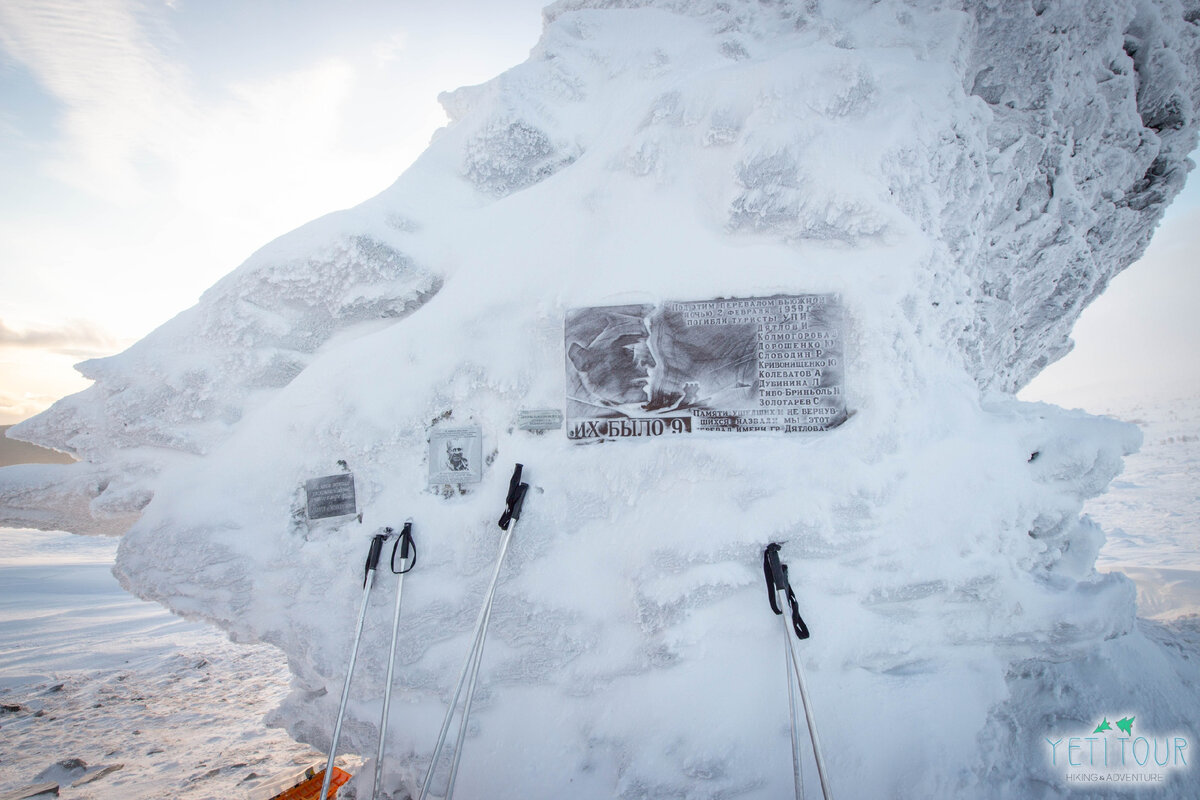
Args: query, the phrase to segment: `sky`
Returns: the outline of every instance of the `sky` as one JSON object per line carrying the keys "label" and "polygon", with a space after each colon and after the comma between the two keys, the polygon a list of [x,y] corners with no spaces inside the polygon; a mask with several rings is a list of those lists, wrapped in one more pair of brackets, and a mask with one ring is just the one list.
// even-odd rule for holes
{"label": "sky", "polygon": [[482,82],[525,60],[540,36],[542,0],[211,0],[1,0],[0,5],[0,231],[0,425],[16,422],[89,385],[72,367],[79,361],[120,351],[198,300],[201,293],[272,239],[330,211],[353,206],[387,188],[425,148],[433,132],[447,122],[437,93]]}
{"label": "sky", "polygon": [[[0,201],[0,424],[12,424],[89,385],[72,367],[81,360],[118,352],[197,301],[201,293],[265,243],[324,213],[356,205],[390,185],[446,121],[437,93],[487,80],[525,59],[540,35],[542,0],[202,0],[0,0]],[[1119,277],[1079,322],[1076,352],[1049,370],[1022,395],[1094,409],[1116,379],[1131,391],[1197,371],[1200,317],[1187,307],[1200,281],[1190,262],[1200,235],[1200,188],[1195,180],[1169,213],[1146,258]]]}

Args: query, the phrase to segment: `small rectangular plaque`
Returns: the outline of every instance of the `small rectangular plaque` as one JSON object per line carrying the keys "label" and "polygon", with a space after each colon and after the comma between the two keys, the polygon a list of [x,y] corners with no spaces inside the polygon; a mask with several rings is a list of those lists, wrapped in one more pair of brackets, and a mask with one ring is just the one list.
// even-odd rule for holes
{"label": "small rectangular plaque", "polygon": [[348,472],[307,480],[305,486],[307,497],[307,515],[310,520],[357,514],[353,474]]}
{"label": "small rectangular plaque", "polygon": [[564,419],[562,411],[555,409],[518,409],[517,429],[529,431],[541,431],[561,429]]}
{"label": "small rectangular plaque", "polygon": [[429,485],[439,485],[481,482],[482,476],[482,431],[477,425],[471,427],[436,429],[431,432],[429,451]]}
{"label": "small rectangular plaque", "polygon": [[568,438],[575,441],[597,441],[618,438],[653,437],[710,432],[820,432],[839,426],[846,418],[843,384],[843,312],[838,295],[812,294],[570,309],[565,320],[567,406],[566,417]]}

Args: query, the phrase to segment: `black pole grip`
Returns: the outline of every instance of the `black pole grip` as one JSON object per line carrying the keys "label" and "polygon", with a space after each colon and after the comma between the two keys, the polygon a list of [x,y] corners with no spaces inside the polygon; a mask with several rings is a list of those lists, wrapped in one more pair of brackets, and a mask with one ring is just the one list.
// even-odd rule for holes
{"label": "black pole grip", "polygon": [[519,520],[524,501],[529,485],[526,483],[521,483],[518,488],[517,496],[513,504],[510,516],[511,520],[515,521]]}
{"label": "black pole grip", "polygon": [[780,544],[770,543],[764,551],[763,564],[765,578],[770,606],[775,614],[780,615],[784,611],[778,606],[776,590],[782,586],[785,579],[779,559]]}
{"label": "black pole grip", "polygon": [[393,529],[387,528],[385,533],[375,534],[373,537],[365,565],[363,585],[365,587],[371,572],[377,568],[381,553],[383,544]]}
{"label": "black pole grip", "polygon": [[777,591],[783,590],[787,602],[790,607],[793,628],[799,640],[809,639],[810,633],[798,610],[798,603],[789,581],[787,566],[781,563],[779,558],[780,544],[770,543],[764,551],[763,565],[770,605],[775,614],[782,615],[784,612],[777,600]]}
{"label": "black pole grip", "polygon": [[[390,562],[390,568],[393,574],[401,575],[411,571],[415,566],[417,555],[417,548],[412,533],[413,523],[407,520],[393,547]],[[397,556],[398,554],[403,565],[406,561],[408,566],[403,569],[397,569]]]}
{"label": "black pole grip", "polygon": [[400,559],[405,560],[410,557],[410,549],[412,542],[412,522],[406,522],[400,534]]}
{"label": "black pole grip", "polygon": [[499,527],[503,530],[507,530],[512,519],[519,519],[521,506],[528,485],[521,483],[523,464],[517,463],[510,481],[505,508],[498,522]]}
{"label": "black pole grip", "polygon": [[523,465],[519,463],[514,466],[514,471],[511,477],[507,497],[510,504],[514,497],[521,480]]}

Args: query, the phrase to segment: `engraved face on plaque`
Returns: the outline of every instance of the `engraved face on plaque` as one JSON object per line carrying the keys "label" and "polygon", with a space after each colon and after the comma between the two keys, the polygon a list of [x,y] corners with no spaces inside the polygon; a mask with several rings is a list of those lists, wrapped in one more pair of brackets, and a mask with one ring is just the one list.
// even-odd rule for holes
{"label": "engraved face on plaque", "polygon": [[429,485],[435,485],[474,483],[482,480],[482,431],[477,425],[470,427],[435,429],[430,436],[429,463]]}
{"label": "engraved face on plaque", "polygon": [[841,306],[836,295],[799,295],[574,309],[567,313],[565,328],[568,437],[580,441],[692,433],[770,431],[789,433],[825,431],[844,421]]}

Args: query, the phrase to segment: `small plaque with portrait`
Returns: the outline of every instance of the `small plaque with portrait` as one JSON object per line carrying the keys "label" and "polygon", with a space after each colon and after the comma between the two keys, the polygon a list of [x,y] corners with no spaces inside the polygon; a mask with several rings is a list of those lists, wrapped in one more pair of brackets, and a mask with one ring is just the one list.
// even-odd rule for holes
{"label": "small plaque with portrait", "polygon": [[843,312],[838,295],[812,294],[583,308],[568,311],[565,323],[566,369],[566,426],[569,439],[579,442],[706,433],[749,432],[808,433],[825,431],[840,425],[846,417],[843,383]]}
{"label": "small plaque with portrait", "polygon": [[468,426],[453,428],[436,428],[430,433],[429,456],[429,485],[433,486],[451,484],[476,483],[482,481],[482,432],[479,426]]}

